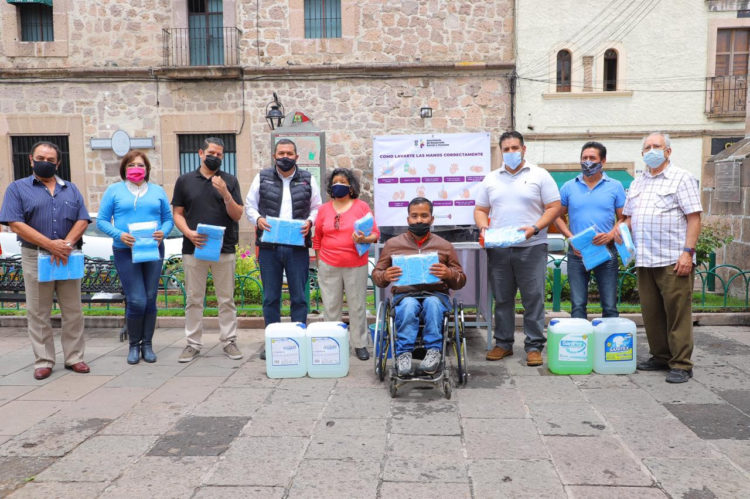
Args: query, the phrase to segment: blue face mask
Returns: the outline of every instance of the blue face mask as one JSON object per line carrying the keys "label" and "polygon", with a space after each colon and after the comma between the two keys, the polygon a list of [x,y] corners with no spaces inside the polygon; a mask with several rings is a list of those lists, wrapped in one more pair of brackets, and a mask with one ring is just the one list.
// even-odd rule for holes
{"label": "blue face mask", "polygon": [[522,155],[520,151],[513,152],[503,153],[503,161],[505,165],[512,169],[516,169],[520,165],[522,161]]}
{"label": "blue face mask", "polygon": [[339,183],[331,185],[331,196],[335,198],[342,198],[350,194],[350,186],[345,184],[340,184]]}
{"label": "blue face mask", "polygon": [[647,152],[643,155],[643,159],[645,163],[649,168],[654,169],[658,168],[665,160],[664,149],[653,149],[653,148]]}
{"label": "blue face mask", "polygon": [[582,172],[585,176],[592,176],[598,173],[602,170],[602,162],[595,162],[587,160],[580,163]]}

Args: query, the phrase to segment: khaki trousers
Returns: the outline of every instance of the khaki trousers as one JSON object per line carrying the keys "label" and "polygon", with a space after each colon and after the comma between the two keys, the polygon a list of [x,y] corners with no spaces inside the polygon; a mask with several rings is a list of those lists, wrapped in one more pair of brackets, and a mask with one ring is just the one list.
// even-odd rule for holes
{"label": "khaki trousers", "polygon": [[343,293],[346,292],[350,323],[349,327],[351,344],[355,348],[362,348],[368,346],[368,340],[366,320],[366,299],[368,274],[366,265],[355,267],[335,267],[318,260],[318,281],[324,306],[324,316],[326,321],[340,321],[342,316],[343,300]]}
{"label": "khaki trousers", "polygon": [[237,319],[236,308],[233,297],[234,291],[235,253],[221,253],[218,263],[197,259],[191,254],[182,254],[187,294],[185,317],[185,331],[188,345],[198,350],[202,347],[201,339],[203,330],[202,322],[207,280],[209,269],[212,275],[218,304],[218,312],[220,340],[223,344],[236,340]]}
{"label": "khaki trousers", "polygon": [[668,364],[670,368],[691,369],[693,365],[691,358],[693,347],[692,312],[692,293],[694,278],[694,270],[688,276],[677,276],[673,269],[674,265],[661,267],[637,267],[638,286],[643,318],[651,356]]}
{"label": "khaki trousers", "polygon": [[50,316],[55,293],[61,311],[62,321],[61,341],[64,361],[67,366],[83,361],[85,345],[84,334],[84,324],[81,300],[81,279],[45,282],[38,282],[38,250],[22,247],[22,266],[25,286],[28,332],[35,358],[35,368],[53,367],[55,363],[55,348]]}

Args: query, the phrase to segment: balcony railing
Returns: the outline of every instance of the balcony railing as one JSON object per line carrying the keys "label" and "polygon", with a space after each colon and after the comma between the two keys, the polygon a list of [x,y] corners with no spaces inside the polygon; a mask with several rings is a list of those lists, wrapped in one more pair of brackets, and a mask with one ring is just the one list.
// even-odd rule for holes
{"label": "balcony railing", "polygon": [[710,117],[744,117],[746,113],[747,85],[748,79],[748,75],[732,75],[730,76],[717,76],[707,78],[707,89],[706,112]]}
{"label": "balcony railing", "polygon": [[239,65],[239,43],[241,32],[237,27],[204,27],[200,28],[175,28],[163,29],[163,54],[164,66],[232,66]]}

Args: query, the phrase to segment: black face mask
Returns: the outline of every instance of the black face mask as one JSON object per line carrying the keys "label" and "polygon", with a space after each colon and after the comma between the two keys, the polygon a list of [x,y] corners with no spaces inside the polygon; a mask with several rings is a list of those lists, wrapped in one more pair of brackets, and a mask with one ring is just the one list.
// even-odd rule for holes
{"label": "black face mask", "polygon": [[41,178],[49,178],[55,175],[56,169],[57,164],[47,161],[39,161],[33,160],[33,171],[35,175]]}
{"label": "black face mask", "polygon": [[207,155],[204,160],[206,167],[213,171],[215,171],[219,169],[222,163],[221,159],[215,156]]}
{"label": "black face mask", "polygon": [[283,157],[275,160],[276,165],[282,172],[287,172],[293,169],[296,165],[296,160],[288,157]]}
{"label": "black face mask", "polygon": [[417,223],[415,224],[409,224],[408,229],[411,233],[418,237],[422,237],[426,235],[430,230],[430,223]]}

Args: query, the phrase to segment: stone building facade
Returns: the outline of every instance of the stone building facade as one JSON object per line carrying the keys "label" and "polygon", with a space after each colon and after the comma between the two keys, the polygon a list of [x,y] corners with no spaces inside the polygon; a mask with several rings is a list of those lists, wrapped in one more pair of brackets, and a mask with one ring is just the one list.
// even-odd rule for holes
{"label": "stone building facade", "polygon": [[[305,0],[174,0],[99,0],[95,2],[52,0],[53,41],[22,41],[22,4],[0,2],[0,195],[13,177],[13,136],[67,135],[72,179],[84,190],[90,211],[96,211],[106,186],[118,180],[119,159],[111,149],[91,149],[91,139],[107,139],[117,130],[123,130],[132,138],[153,138],[154,148],[146,150],[154,167],[152,178],[163,185],[169,194],[180,171],[179,134],[235,134],[237,175],[245,193],[258,169],[270,164],[270,131],[264,117],[266,106],[276,91],[287,110],[303,111],[326,135],[327,167],[353,167],[363,180],[364,198],[370,200],[372,183],[371,155],[373,135],[490,131],[495,145],[498,134],[510,126],[509,75],[513,68],[513,2],[509,0],[405,0],[341,0],[340,38],[305,38]],[[187,28],[192,24],[191,10],[221,9],[218,25],[223,31],[219,61],[193,61]],[[433,109],[433,118],[420,119],[419,110],[426,105]],[[243,243],[249,241],[249,224],[242,222]]]}

